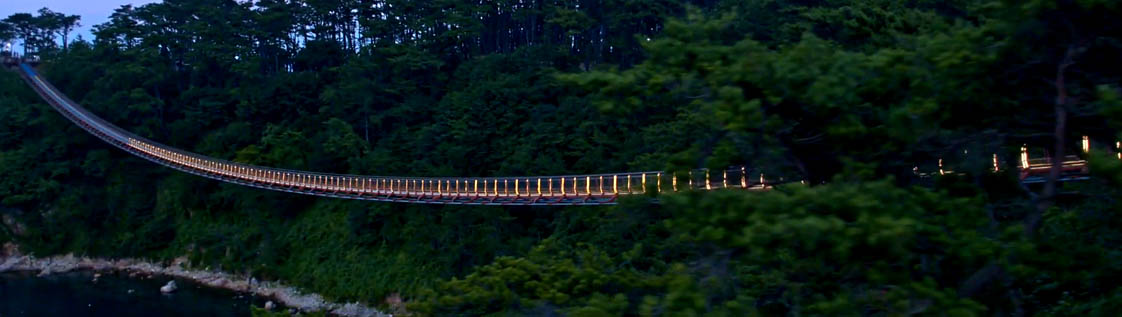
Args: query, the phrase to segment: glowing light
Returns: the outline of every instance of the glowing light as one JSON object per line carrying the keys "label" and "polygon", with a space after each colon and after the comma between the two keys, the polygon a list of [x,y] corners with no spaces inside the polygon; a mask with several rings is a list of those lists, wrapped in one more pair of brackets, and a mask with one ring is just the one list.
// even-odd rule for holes
{"label": "glowing light", "polygon": [[742,188],[748,188],[747,182],[746,179],[746,167],[742,167],[741,172],[741,184]]}
{"label": "glowing light", "polygon": [[1090,148],[1090,144],[1089,137],[1085,135],[1085,136],[1082,137],[1082,149],[1084,153],[1085,153],[1089,152]]}
{"label": "glowing light", "polygon": [[1027,169],[1030,167],[1028,154],[1027,151],[1027,147],[1023,145],[1021,148],[1020,160],[1022,169]]}
{"label": "glowing light", "polygon": [[705,171],[705,184],[706,190],[710,190],[712,189],[710,183],[710,174],[708,169],[706,170]]}
{"label": "glowing light", "polygon": [[613,194],[618,194],[618,175],[614,175],[612,176],[613,180]]}
{"label": "glowing light", "polygon": [[591,187],[590,176],[586,176],[586,194],[592,195],[591,189]]}
{"label": "glowing light", "polygon": [[629,194],[632,193],[633,193],[632,182],[632,176],[633,175],[629,174],[627,176],[627,190]]}
{"label": "glowing light", "polygon": [[642,193],[645,193],[646,191],[646,174],[644,173],[642,174],[641,175],[641,179]]}

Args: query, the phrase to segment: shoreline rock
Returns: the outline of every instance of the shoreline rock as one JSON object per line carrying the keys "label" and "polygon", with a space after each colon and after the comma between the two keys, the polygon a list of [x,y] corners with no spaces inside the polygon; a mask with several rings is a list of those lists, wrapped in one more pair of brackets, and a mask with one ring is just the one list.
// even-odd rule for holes
{"label": "shoreline rock", "polygon": [[170,281],[159,289],[161,293],[165,293],[165,294],[174,292],[179,289],[178,288],[173,279],[172,281]]}
{"label": "shoreline rock", "polygon": [[15,254],[0,254],[0,273],[20,271],[37,271],[39,276],[78,270],[88,270],[96,272],[121,272],[136,275],[158,275],[189,280],[211,287],[249,293],[263,297],[270,298],[277,303],[301,312],[310,312],[325,311],[330,314],[340,316],[392,316],[360,303],[330,303],[318,294],[310,293],[306,294],[292,287],[269,281],[258,281],[247,276],[239,276],[229,273],[206,270],[195,270],[182,267],[185,261],[177,259],[170,267],[138,259],[103,259],[83,257],[77,257],[72,254],[44,258]]}

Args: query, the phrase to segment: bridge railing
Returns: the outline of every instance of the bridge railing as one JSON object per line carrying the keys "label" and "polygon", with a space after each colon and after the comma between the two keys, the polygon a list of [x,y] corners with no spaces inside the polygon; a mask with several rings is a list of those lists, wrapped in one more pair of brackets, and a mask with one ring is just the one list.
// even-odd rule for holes
{"label": "bridge railing", "polygon": [[[231,179],[274,187],[286,187],[304,190],[359,195],[371,194],[380,195],[477,196],[513,197],[546,196],[610,196],[644,194],[650,191],[676,191],[690,189],[739,188],[754,188],[767,186],[761,174],[758,182],[745,168],[722,171],[718,177],[706,170],[692,171],[671,176],[655,171],[645,172],[527,177],[441,178],[391,177],[336,174],[269,168],[234,162],[183,151],[139,136],[118,127],[93,114],[66,96],[25,66],[24,69],[30,79],[61,112],[68,113],[68,117],[114,140],[106,140],[129,151],[140,151],[150,159],[162,164],[186,169],[210,177]],[[705,175],[704,179],[698,180],[696,175]],[[730,182],[729,174],[735,175]]]}
{"label": "bridge railing", "polygon": [[[552,198],[551,202],[580,203],[580,200],[564,200],[579,197],[597,198],[592,203],[610,203],[619,196],[692,190],[747,189],[767,188],[776,183],[757,171],[744,167],[734,167],[723,170],[702,169],[673,173],[657,171],[526,177],[405,177],[334,174],[272,168],[239,163],[189,152],[155,142],[126,131],[90,112],[69,98],[27,66],[21,65],[24,77],[56,110],[88,131],[117,147],[160,164],[206,177],[258,187],[324,196],[358,198],[377,196],[382,200],[389,200],[458,202],[461,197],[472,203],[479,203],[478,198],[505,199],[525,204],[533,204],[542,198]],[[1047,159],[1030,159],[1022,148],[1022,176],[1046,169],[1049,164]],[[1064,161],[1065,170],[1085,169],[1085,163],[1076,155]],[[940,159],[938,165],[940,174],[947,172]],[[1089,142],[1085,136],[1083,144],[1085,152],[1089,147]],[[994,154],[994,171],[998,170],[998,159]]]}
{"label": "bridge railing", "polygon": [[762,176],[754,175],[746,168],[724,170],[717,173],[707,170],[699,170],[671,175],[659,171],[528,177],[410,177],[372,176],[320,173],[270,168],[226,161],[187,152],[140,139],[130,139],[128,145],[168,164],[184,167],[206,173],[266,185],[351,195],[464,196],[527,197],[604,196],[637,195],[650,192],[681,191],[690,189],[761,188],[768,185]]}

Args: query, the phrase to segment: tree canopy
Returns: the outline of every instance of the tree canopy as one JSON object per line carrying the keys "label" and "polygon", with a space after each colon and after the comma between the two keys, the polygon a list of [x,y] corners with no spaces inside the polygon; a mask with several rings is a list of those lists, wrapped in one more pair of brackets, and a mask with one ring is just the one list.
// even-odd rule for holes
{"label": "tree canopy", "polygon": [[[665,192],[654,205],[645,196],[610,207],[482,207],[385,204],[310,198],[222,184],[163,169],[104,146],[50,110],[12,73],[0,75],[0,241],[15,241],[38,255],[70,252],[109,257],[191,258],[193,263],[290,282],[336,299],[380,304],[393,293],[407,298],[409,311],[422,314],[603,315],[1116,315],[1122,312],[1119,218],[1122,170],[1117,141],[1122,139],[1122,70],[1112,60],[1122,52],[1122,3],[1092,0],[1044,1],[529,0],[517,1],[318,0],[168,0],[141,6],[123,5],[94,30],[94,40],[66,43],[77,18],[47,10],[10,16],[0,24],[0,36],[19,39],[46,58],[40,70],[68,95],[106,119],[140,135],[203,154],[258,165],[336,173],[425,176],[552,175],[640,170],[676,171],[741,165],[786,183],[769,191]],[[1053,173],[1040,185],[1023,184],[1017,172],[1023,146],[1031,157],[1060,162],[1072,154],[1090,162],[1089,180],[1061,183]],[[1082,135],[1092,140],[1090,153],[1080,149]]]}
{"label": "tree canopy", "polygon": [[64,52],[68,47],[69,35],[76,27],[80,26],[80,15],[66,15],[62,13],[54,12],[45,7],[37,11],[37,16],[30,13],[17,13],[0,20],[0,41],[5,42],[15,40],[20,40],[23,47],[24,56],[31,52],[47,52],[57,48],[58,43],[62,44]]}

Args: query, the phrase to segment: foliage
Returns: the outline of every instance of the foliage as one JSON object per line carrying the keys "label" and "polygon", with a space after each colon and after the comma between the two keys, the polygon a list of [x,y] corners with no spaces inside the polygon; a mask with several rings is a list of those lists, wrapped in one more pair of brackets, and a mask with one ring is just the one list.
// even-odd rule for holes
{"label": "foliage", "polygon": [[57,49],[56,35],[65,52],[69,44],[69,35],[76,27],[80,26],[80,16],[74,15],[66,15],[62,13],[54,12],[45,7],[37,11],[37,16],[29,13],[16,13],[0,21],[0,43],[18,39],[22,42],[24,56],[31,52],[42,53],[50,53]]}
{"label": "foliage", "polygon": [[[27,229],[18,233],[5,223],[0,234],[36,254],[76,253],[109,257],[191,258],[193,263],[289,282],[337,299],[377,303],[398,292],[421,314],[620,315],[1112,315],[1117,313],[1119,267],[1118,192],[1122,187],[1122,167],[1112,141],[1122,137],[1121,69],[1113,62],[1122,50],[1122,6],[1112,1],[779,1],[552,0],[502,1],[170,0],[116,9],[91,42],[66,40],[77,18],[48,10],[12,15],[0,23],[0,39],[17,39],[46,58],[40,71],[75,100],[115,124],[146,137],[206,155],[253,164],[324,172],[387,175],[460,176],[538,175],[739,166],[777,181],[805,180],[766,191],[685,192],[627,200],[614,207],[482,207],[375,204],[272,193],[209,181],[163,169],[105,146],[53,112],[11,72],[0,73],[0,212]],[[1090,161],[1090,181],[1024,186],[1015,171],[1022,145],[1036,158],[1084,155]],[[1083,155],[1074,139],[1090,135],[1096,150]],[[937,176],[940,162],[955,172]]]}
{"label": "foliage", "polygon": [[431,300],[413,307],[421,311],[437,315],[461,312],[480,314],[508,311],[537,314],[549,311],[571,314],[689,314],[710,313],[733,316],[783,312],[835,315],[857,312],[894,314],[936,312],[960,315],[978,314],[986,309],[976,301],[959,298],[955,290],[961,274],[1004,252],[1001,244],[976,233],[987,223],[975,198],[956,198],[922,189],[903,190],[883,181],[860,185],[838,184],[811,188],[795,185],[769,192],[748,194],[726,191],[704,194],[697,192],[662,197],[673,216],[657,223],[661,230],[651,230],[631,238],[632,245],[608,251],[580,242],[572,250],[560,245],[554,236],[543,241],[522,258],[502,257],[464,277],[439,284]]}

